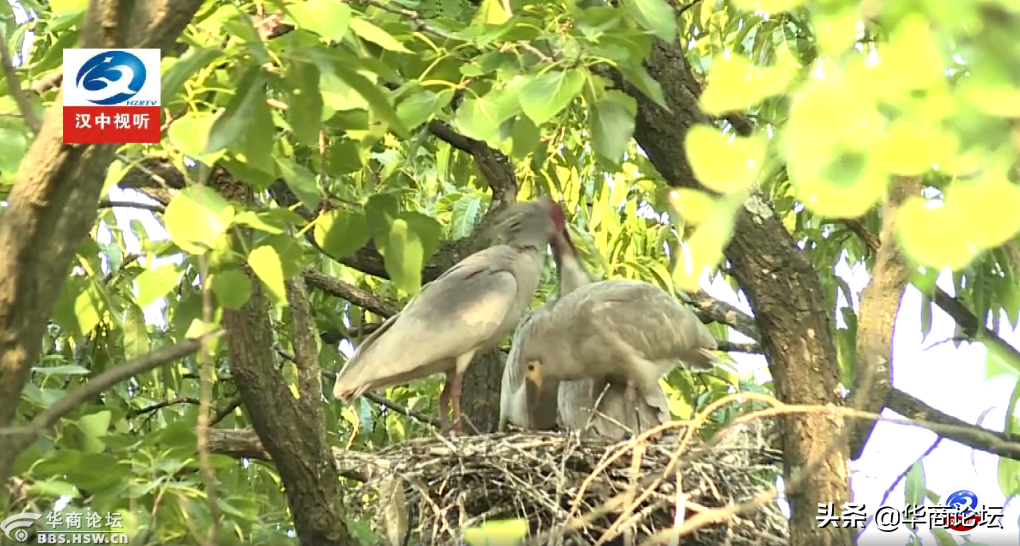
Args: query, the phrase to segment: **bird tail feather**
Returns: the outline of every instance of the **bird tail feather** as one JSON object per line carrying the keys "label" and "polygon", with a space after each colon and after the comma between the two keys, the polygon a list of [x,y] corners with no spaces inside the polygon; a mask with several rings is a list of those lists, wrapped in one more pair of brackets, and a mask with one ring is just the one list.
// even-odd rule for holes
{"label": "bird tail feather", "polygon": [[682,359],[684,364],[690,369],[697,370],[708,370],[713,368],[722,364],[722,360],[720,359],[707,349],[702,348],[695,351],[686,356]]}

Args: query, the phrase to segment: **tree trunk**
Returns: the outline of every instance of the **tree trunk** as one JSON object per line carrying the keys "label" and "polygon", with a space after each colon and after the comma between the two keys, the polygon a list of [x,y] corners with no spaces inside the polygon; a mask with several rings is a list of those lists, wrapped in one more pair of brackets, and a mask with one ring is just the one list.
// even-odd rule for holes
{"label": "tree trunk", "polygon": [[[839,376],[830,311],[826,308],[818,275],[766,201],[757,195],[748,200],[738,216],[734,236],[725,251],[733,272],[752,307],[779,400],[791,404],[842,405],[839,389]],[[670,186],[700,188],[683,149],[685,134],[692,125],[711,121],[697,107],[700,86],[692,75],[683,50],[677,45],[656,41],[646,65],[650,73],[661,85],[671,112],[665,111],[616,74],[616,83],[639,101],[635,138]],[[822,462],[821,469],[797,490],[786,491],[791,507],[791,546],[851,546],[852,536],[847,529],[828,527],[820,530],[815,519],[817,504],[833,502],[837,507],[850,500],[848,446],[844,440]],[[783,418],[784,475],[788,481],[793,472],[819,456],[843,430],[843,421],[826,415],[802,414]]]}

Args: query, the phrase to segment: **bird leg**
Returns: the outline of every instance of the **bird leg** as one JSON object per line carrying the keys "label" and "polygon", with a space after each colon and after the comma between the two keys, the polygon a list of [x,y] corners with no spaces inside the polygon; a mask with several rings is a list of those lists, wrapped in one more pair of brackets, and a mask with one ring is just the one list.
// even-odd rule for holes
{"label": "bird leg", "polygon": [[640,431],[640,424],[637,415],[636,397],[637,391],[637,387],[634,381],[627,381],[626,387],[624,393],[624,402],[626,411],[625,415],[628,416],[626,425],[630,425],[629,420],[630,422],[629,416],[634,416],[634,428],[632,428],[632,433],[635,437]]}
{"label": "bird leg", "polygon": [[445,434],[451,430],[451,425],[449,419],[450,396],[453,389],[456,378],[456,373],[453,369],[446,372],[446,379],[442,390],[439,397],[439,412],[440,434]]}
{"label": "bird leg", "polygon": [[453,416],[453,420],[451,432],[462,433],[462,426],[460,400],[462,389],[462,376],[460,373],[456,373],[453,378],[451,390]]}

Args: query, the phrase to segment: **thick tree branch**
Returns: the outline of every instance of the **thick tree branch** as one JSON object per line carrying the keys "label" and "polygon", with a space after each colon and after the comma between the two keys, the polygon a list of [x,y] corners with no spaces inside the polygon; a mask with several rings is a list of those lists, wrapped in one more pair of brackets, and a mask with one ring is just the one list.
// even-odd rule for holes
{"label": "thick tree branch", "polygon": [[[933,423],[953,426],[954,430],[936,430],[939,436],[979,450],[1013,459],[1020,460],[1020,435],[1015,434],[1009,435],[969,423],[930,406],[919,399],[901,390],[894,388],[889,391],[884,406],[905,418]],[[990,441],[995,438],[1006,444]]]}
{"label": "thick tree branch", "polygon": [[[893,343],[896,320],[903,294],[909,283],[911,271],[895,240],[895,230],[899,210],[905,200],[912,196],[921,194],[921,177],[896,177],[892,182],[883,206],[880,242],[868,285],[861,291],[856,340],[857,372],[853,386],[852,405],[870,413],[880,413],[892,385],[893,369]],[[851,458],[855,460],[860,457],[876,423],[865,420],[854,424],[855,429],[851,441]]]}
{"label": "thick tree branch", "polygon": [[756,340],[760,337],[754,317],[745,313],[736,307],[730,304],[717,299],[703,292],[689,294],[695,311],[701,321],[707,324],[713,322],[726,325],[747,336]]}
{"label": "thick tree branch", "polygon": [[[839,378],[831,314],[826,308],[816,271],[781,223],[772,207],[759,195],[753,195],[738,213],[733,238],[724,251],[734,274],[750,302],[780,401],[804,405],[841,405],[843,401],[838,394]],[[847,432],[841,419],[820,415],[809,414],[784,417],[784,474],[788,482],[787,496],[792,509],[791,546],[850,546],[853,537],[845,529],[819,529],[815,520],[817,503],[850,502]],[[646,64],[650,75],[661,84],[669,111],[658,106],[613,70],[603,70],[616,84],[639,102],[634,138],[669,185],[703,189],[697,181],[682,145],[691,126],[711,121],[698,108],[699,86],[679,45],[656,40]],[[802,487],[795,487],[791,481],[794,476],[806,477]],[[826,468],[826,472],[808,472],[817,467]]]}
{"label": "thick tree branch", "polygon": [[[272,343],[274,336],[269,312],[270,307],[262,284],[247,267],[245,271],[252,280],[252,292],[248,301],[238,310],[223,310],[223,324],[227,331],[231,372],[252,424],[267,452],[272,455],[283,483],[298,538],[302,546],[347,546],[356,543],[348,530],[343,513],[343,494],[325,436],[326,427],[321,410],[321,395],[315,396],[316,385],[307,380],[309,367],[313,366],[314,349],[307,349],[309,322],[306,309],[298,310],[295,322],[302,325],[296,342],[302,349],[303,368],[300,398],[295,398],[281,374]],[[252,201],[251,187],[226,176],[215,176],[216,190],[249,205]],[[300,306],[303,290],[291,283],[287,297]],[[240,230],[241,236],[250,237],[250,230]]]}

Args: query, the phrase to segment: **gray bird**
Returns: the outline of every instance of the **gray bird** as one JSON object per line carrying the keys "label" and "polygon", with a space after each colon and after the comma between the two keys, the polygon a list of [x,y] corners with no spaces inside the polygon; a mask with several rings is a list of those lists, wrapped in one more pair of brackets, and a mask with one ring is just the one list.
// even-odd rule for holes
{"label": "gray bird", "polygon": [[716,340],[691,310],[654,285],[634,280],[598,281],[582,286],[560,298],[548,312],[534,315],[529,326],[529,335],[521,340],[519,358],[529,372],[529,382],[537,382],[533,389],[541,390],[545,381],[573,381],[591,379],[599,389],[605,382],[625,384],[624,399],[625,407],[635,408],[639,393],[644,403],[651,403],[661,390],[658,380],[680,363],[694,370],[708,370],[720,362],[710,351],[717,348]]}
{"label": "gray bird", "polygon": [[[460,394],[462,377],[476,355],[494,346],[512,330],[528,307],[538,286],[546,248],[554,234],[564,227],[563,208],[546,198],[531,202],[515,205],[502,215],[496,230],[506,236],[506,242],[472,254],[430,283],[399,313],[393,316],[364,341],[337,376],[333,391],[336,398],[350,401],[368,390],[397,385],[438,373],[446,373],[446,379],[440,398],[440,422],[442,431],[461,430]],[[452,427],[447,413],[452,400]]]}
{"label": "gray bird", "polygon": [[[499,430],[504,431],[508,422],[518,427],[539,430],[551,430],[557,425],[557,404],[558,382],[543,382],[537,375],[538,367],[527,365],[521,358],[520,349],[524,339],[529,337],[537,318],[549,312],[557,300],[553,300],[526,314],[514,333],[503,374],[500,404]],[[559,285],[557,298],[593,281],[591,276],[577,257],[566,226],[550,240],[557,269]]]}

